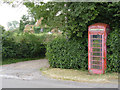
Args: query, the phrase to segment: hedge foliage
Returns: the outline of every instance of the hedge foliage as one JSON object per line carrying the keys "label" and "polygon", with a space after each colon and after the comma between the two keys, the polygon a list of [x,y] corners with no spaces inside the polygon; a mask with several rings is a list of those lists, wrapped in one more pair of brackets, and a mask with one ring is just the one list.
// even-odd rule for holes
{"label": "hedge foliage", "polygon": [[107,47],[107,71],[112,72],[120,72],[120,28],[114,28],[112,32],[112,29],[109,35],[108,34]]}
{"label": "hedge foliage", "polygon": [[[89,3],[85,2],[71,2],[59,3],[55,2],[54,4],[50,3],[47,4],[54,7],[49,8],[52,10],[50,15],[51,19],[53,19],[52,15],[55,16],[56,12],[55,14],[54,12],[62,11],[62,13],[58,16],[55,17],[54,16],[54,20],[58,20],[60,25],[57,24],[57,22],[53,22],[53,23],[48,21],[49,23],[54,25],[55,26],[59,26],[57,27],[65,33],[63,34],[66,34],[68,38],[68,42],[63,40],[64,42],[64,43],[60,40],[59,39],[54,41],[54,42],[49,43],[47,51],[47,55],[49,60],[52,67],[60,67],[67,68],[66,66],[67,64],[69,67],[70,62],[73,66],[74,64],[70,61],[74,59],[67,59],[74,56],[76,56],[77,60],[81,61],[78,68],[78,63],[76,62],[77,65],[72,67],[76,67],[76,69],[84,69],[88,63],[86,63],[88,59],[87,57],[88,45],[88,26],[95,23],[105,23],[110,25],[111,29],[109,36],[108,34],[107,47],[108,45],[107,52],[107,68],[106,72],[120,72],[120,47],[119,49],[120,43],[120,13],[119,15],[120,2],[93,2]],[[76,43],[77,40],[80,44],[80,47],[82,47],[84,51],[84,59],[81,52],[83,51],[81,49],[77,56],[77,54],[78,53],[72,53],[78,50],[75,49],[75,47],[78,49],[76,45],[72,44],[66,47],[66,43],[69,44],[70,44],[69,42],[71,42]],[[66,51],[69,47],[73,47],[71,49],[71,51],[69,51],[70,55],[66,57],[67,54],[63,52],[61,52],[65,50]],[[65,19],[61,17],[67,17],[67,21],[66,22],[64,21]],[[59,44],[64,46],[62,46],[62,51],[61,50],[61,48],[59,48]],[[84,64],[83,64],[81,59],[82,57],[83,59]],[[63,61],[65,61],[65,63],[59,64]],[[54,50],[57,54],[57,55],[55,54],[54,56]],[[57,66],[53,63],[57,63],[58,66]],[[59,52],[56,52],[56,48],[58,48],[57,51]],[[80,54],[81,58],[80,57],[78,57]],[[65,8],[62,7],[66,6],[65,7]],[[53,45],[54,47],[54,48],[52,47]],[[83,65],[85,66],[83,67],[82,65]],[[45,5],[47,6],[46,3]],[[61,54],[63,53],[64,55]],[[76,41],[75,40],[74,39],[76,39]],[[74,40],[74,42],[72,41]],[[66,48],[64,48],[65,46]],[[86,57],[86,61],[85,59]],[[74,60],[76,60],[75,58]],[[57,57],[58,56],[60,57]],[[60,66],[61,65],[63,66]],[[81,65],[81,67],[80,66]]]}
{"label": "hedge foliage", "polygon": [[83,46],[81,41],[73,40],[68,40],[62,37],[62,38],[60,37],[58,38],[57,38],[51,42],[49,42],[49,44],[47,46],[47,52],[46,54],[49,60],[49,62],[51,66],[51,67],[60,68],[75,69],[80,69],[80,68],[84,70],[87,69],[88,64],[87,63],[87,51],[86,51],[84,46]]}
{"label": "hedge foliage", "polygon": [[2,40],[2,45],[3,43],[2,48],[2,50],[3,60],[7,58],[31,58],[40,57],[44,55],[45,55],[45,51],[46,52],[45,46],[42,42],[42,40],[40,40],[40,38],[32,34],[27,34],[29,33],[23,34],[18,34],[14,36],[13,34],[12,36],[10,32],[8,32],[4,34]]}
{"label": "hedge foliage", "polygon": [[111,27],[112,28],[116,26],[120,26],[120,12],[119,10],[120,6],[120,2],[49,2],[45,3],[41,2],[39,4],[35,2],[25,2],[24,4],[28,9],[31,15],[32,16],[36,19],[40,19],[42,17],[44,18],[42,22],[43,25],[47,25],[54,28],[57,28],[67,34],[68,38],[82,38],[86,39],[87,31],[87,27],[92,24],[100,22],[103,23],[109,24]]}
{"label": "hedge foliage", "polygon": [[[112,30],[111,31],[108,37],[107,45],[108,47],[107,52],[107,71],[110,72],[120,72],[120,47],[119,49],[120,43],[120,13],[119,15],[120,9],[119,11],[120,6],[120,2],[93,2],[89,3],[85,2],[63,2],[59,3],[57,2],[39,3],[43,5],[42,6],[38,4],[31,2],[25,2],[26,8],[27,6],[29,10],[35,19],[40,19],[38,18],[44,17],[43,23],[55,28],[55,27],[63,31],[66,36],[67,34],[68,39],[62,38],[58,38],[47,44],[47,52],[46,54],[52,67],[68,68],[81,69],[87,69],[88,62],[87,64],[88,58],[87,59],[88,53],[87,55],[88,47],[88,40],[88,26],[92,24],[100,22],[103,23],[109,24]],[[15,42],[14,41],[15,38],[5,38],[8,36],[6,36],[3,41],[3,46],[4,54],[2,54],[6,57],[13,57],[16,55],[23,57],[25,57],[21,54],[28,50],[27,47],[29,47],[30,53],[32,55],[37,54],[36,51],[40,49],[41,51],[40,46],[41,48],[43,44],[41,41],[37,42],[38,38],[34,38],[33,36],[30,36],[30,38],[26,40],[25,38],[21,40],[19,44]],[[22,50],[20,54],[16,54],[16,50],[19,51],[18,47],[22,49],[20,50]],[[28,44],[27,41],[32,40],[33,38],[33,41]],[[56,14],[61,11],[60,15],[56,15]],[[23,48],[19,47],[20,44]],[[47,40],[49,41],[48,37]],[[25,55],[29,55],[29,52],[28,54]],[[67,18],[67,19],[64,18],[68,17]],[[9,44],[6,43],[8,42]]]}
{"label": "hedge foliage", "polygon": [[14,58],[18,59],[25,58],[38,58],[42,56],[42,57],[45,56],[46,50],[46,44],[50,41],[56,37],[58,36],[56,35],[52,35],[41,33],[43,34],[37,34],[21,33],[15,33],[7,31],[2,35],[2,56],[3,60],[7,59],[8,58]]}
{"label": "hedge foliage", "polygon": [[[58,37],[60,38],[57,38],[51,42],[50,41],[47,45],[47,54],[46,52],[47,57],[49,60],[50,66],[56,68],[74,69],[78,69],[87,70],[88,68],[88,52],[86,51],[88,51],[87,47],[88,49],[87,42],[85,46],[82,41],[83,40],[73,40],[75,39],[67,40],[69,39]],[[114,31],[109,34],[107,42],[107,68],[106,72],[120,72],[120,59],[119,61],[120,57],[120,47],[119,49],[120,43],[120,30],[116,29]]]}

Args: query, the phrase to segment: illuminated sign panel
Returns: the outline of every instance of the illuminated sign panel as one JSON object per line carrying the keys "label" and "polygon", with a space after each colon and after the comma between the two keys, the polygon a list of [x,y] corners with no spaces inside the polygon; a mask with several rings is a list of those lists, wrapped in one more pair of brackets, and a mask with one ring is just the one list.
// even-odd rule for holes
{"label": "illuminated sign panel", "polygon": [[104,31],[104,29],[89,29],[92,31]]}

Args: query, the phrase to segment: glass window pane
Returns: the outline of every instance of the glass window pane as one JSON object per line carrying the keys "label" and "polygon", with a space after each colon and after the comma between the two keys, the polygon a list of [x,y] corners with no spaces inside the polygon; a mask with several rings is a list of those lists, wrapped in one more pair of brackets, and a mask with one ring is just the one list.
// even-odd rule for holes
{"label": "glass window pane", "polygon": [[102,35],[90,35],[91,42],[90,46],[91,44],[91,59],[90,57],[91,61],[91,68],[94,69],[102,69]]}

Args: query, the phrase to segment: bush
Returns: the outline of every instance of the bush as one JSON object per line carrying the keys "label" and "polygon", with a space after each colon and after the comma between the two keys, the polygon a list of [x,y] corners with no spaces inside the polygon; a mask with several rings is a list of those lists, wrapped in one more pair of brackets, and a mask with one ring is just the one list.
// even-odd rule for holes
{"label": "bush", "polygon": [[[88,49],[87,43],[85,44],[84,45],[85,41],[83,44],[82,38],[81,40],[77,40],[71,39],[73,40],[68,40],[62,37],[62,38],[59,37],[57,38],[51,42],[50,41],[47,45],[47,54],[46,52],[47,57],[49,60],[50,66],[56,68],[74,69],[80,69],[84,70],[86,69],[87,71],[88,67],[88,52],[86,51],[88,51],[87,47]],[[119,61],[120,57],[120,47],[119,49],[120,43],[120,34],[119,36],[120,30],[119,31],[116,27],[116,29],[112,32],[110,32],[109,36],[108,34],[107,47],[107,68],[106,72],[120,72],[120,59]]]}
{"label": "bush", "polygon": [[119,48],[120,44],[120,32],[119,28],[113,28],[114,31],[110,32],[109,36],[108,34],[107,47],[107,71],[110,72],[120,72],[120,46]]}
{"label": "bush", "polygon": [[43,42],[40,37],[37,36],[33,34],[27,34],[29,33],[21,34],[15,34],[17,35],[13,34],[12,36],[11,32],[8,32],[4,33],[2,40],[2,45],[3,43],[2,48],[3,46],[2,52],[3,60],[9,58],[34,58],[38,57],[45,56],[46,51],[45,44],[43,44]]}
{"label": "bush", "polygon": [[51,41],[55,38],[59,36],[59,35],[54,34],[50,34],[44,33],[39,34],[23,33],[19,33],[7,31],[6,30],[3,34],[2,39],[2,52],[3,60],[10,58],[14,58],[18,59],[25,58],[37,58],[44,57],[46,52],[46,44]]}
{"label": "bush", "polygon": [[80,68],[84,70],[87,69],[88,66],[87,61],[88,63],[87,56],[87,52],[81,41],[73,40],[69,40],[69,41],[63,37],[61,37],[63,38],[59,37],[57,38],[51,42],[49,42],[49,44],[47,46],[47,54],[46,52],[47,57],[49,60],[50,66],[55,68],[59,68],[74,69],[80,69]]}

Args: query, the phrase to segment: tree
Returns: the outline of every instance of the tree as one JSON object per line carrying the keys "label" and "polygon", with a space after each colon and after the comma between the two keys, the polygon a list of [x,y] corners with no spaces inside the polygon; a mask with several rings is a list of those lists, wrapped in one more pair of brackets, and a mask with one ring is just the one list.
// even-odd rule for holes
{"label": "tree", "polygon": [[17,21],[11,21],[13,22],[9,22],[7,23],[8,29],[9,30],[13,30],[19,27],[19,22]]}
{"label": "tree", "polygon": [[25,27],[25,25],[29,24],[29,20],[28,16],[24,15],[23,15],[20,21],[19,28],[20,31],[23,31]]}
{"label": "tree", "polygon": [[5,30],[4,26],[0,25],[0,34],[2,34]]}
{"label": "tree", "polygon": [[23,31],[25,27],[25,25],[30,24],[31,25],[35,24],[35,20],[31,17],[31,21],[30,18],[28,15],[23,15],[20,21],[19,28],[20,31]]}
{"label": "tree", "polygon": [[[87,36],[87,27],[92,24],[95,23],[100,22],[110,24],[111,27],[113,28],[119,26],[120,20],[120,9],[119,11],[120,6],[120,2],[90,2],[92,3],[84,2],[54,2],[42,3],[44,2],[39,3],[29,2],[25,2],[24,5],[29,8],[29,13],[33,15],[35,19],[39,19],[40,17],[44,17],[43,23],[47,23],[48,25],[52,27],[56,27],[63,31],[65,33],[66,33],[69,38],[79,38],[80,40],[81,37],[86,38]],[[86,40],[82,39],[81,40],[85,41]],[[56,14],[60,13],[59,14],[59,15]]]}

